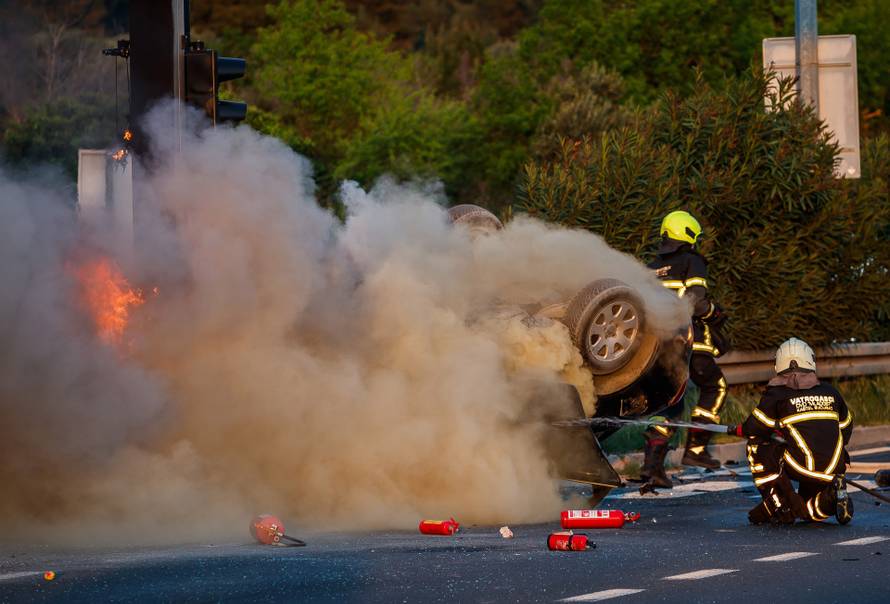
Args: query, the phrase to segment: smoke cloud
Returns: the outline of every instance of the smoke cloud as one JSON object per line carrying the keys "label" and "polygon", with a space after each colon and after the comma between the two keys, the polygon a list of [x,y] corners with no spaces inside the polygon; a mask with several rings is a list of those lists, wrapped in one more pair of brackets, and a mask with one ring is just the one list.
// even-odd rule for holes
{"label": "smoke cloud", "polygon": [[[476,238],[450,225],[436,188],[382,181],[369,192],[347,182],[341,192],[348,214],[344,224],[314,202],[310,164],[278,141],[243,127],[185,135],[186,154],[159,147],[154,155],[164,159],[138,193],[136,251],[115,249],[101,233],[81,227],[68,196],[37,180],[0,175],[0,427],[0,525],[6,535],[64,539],[181,541],[244,537],[250,516],[271,510],[295,529],[412,527],[422,517],[454,516],[465,523],[499,523],[546,520],[561,508],[554,481],[542,452],[538,425],[523,420],[528,405],[543,404],[522,384],[577,384],[590,407],[596,403],[591,379],[561,322],[529,318],[523,307],[563,302],[595,278],[618,277],[641,292],[651,324],[668,332],[687,321],[688,308],[665,294],[648,270],[593,235],[518,217],[499,232]],[[96,255],[114,258],[132,284],[159,291],[133,310],[122,342],[114,345],[98,337],[70,266]],[[155,140],[174,140],[156,123],[151,129]]]}

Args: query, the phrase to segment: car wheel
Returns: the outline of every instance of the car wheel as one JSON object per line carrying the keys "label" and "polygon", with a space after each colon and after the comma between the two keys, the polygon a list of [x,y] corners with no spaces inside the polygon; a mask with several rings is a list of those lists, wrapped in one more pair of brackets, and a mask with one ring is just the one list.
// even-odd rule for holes
{"label": "car wheel", "polygon": [[503,224],[493,213],[486,209],[476,205],[470,204],[461,204],[448,209],[448,214],[449,218],[453,224],[459,224],[465,226],[474,234],[488,234],[503,229]]}
{"label": "car wheel", "polygon": [[622,282],[614,279],[603,279],[592,282],[574,296],[568,304],[563,321],[569,329],[574,343],[578,348],[594,375],[604,375],[616,371],[629,363],[642,342],[645,331],[645,318],[642,301],[633,289]]}

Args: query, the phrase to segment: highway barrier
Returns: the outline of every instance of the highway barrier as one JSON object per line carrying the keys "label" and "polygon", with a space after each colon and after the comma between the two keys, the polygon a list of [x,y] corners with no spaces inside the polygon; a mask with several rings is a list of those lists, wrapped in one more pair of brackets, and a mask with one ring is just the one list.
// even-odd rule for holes
{"label": "highway barrier", "polygon": [[[847,343],[816,349],[818,376],[823,377],[839,377],[890,374],[890,342],[878,342],[874,343]],[[766,382],[775,375],[774,366],[775,350],[768,351],[735,351],[728,353],[717,360],[726,378],[728,385]]]}

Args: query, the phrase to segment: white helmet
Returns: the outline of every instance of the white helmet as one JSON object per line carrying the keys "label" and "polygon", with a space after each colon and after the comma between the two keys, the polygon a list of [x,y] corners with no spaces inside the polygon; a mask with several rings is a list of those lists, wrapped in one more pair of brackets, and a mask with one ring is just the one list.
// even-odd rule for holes
{"label": "white helmet", "polygon": [[775,370],[777,374],[792,368],[798,368],[815,372],[816,370],[816,364],[815,355],[811,347],[805,342],[797,338],[792,337],[781,344],[776,353],[775,364]]}

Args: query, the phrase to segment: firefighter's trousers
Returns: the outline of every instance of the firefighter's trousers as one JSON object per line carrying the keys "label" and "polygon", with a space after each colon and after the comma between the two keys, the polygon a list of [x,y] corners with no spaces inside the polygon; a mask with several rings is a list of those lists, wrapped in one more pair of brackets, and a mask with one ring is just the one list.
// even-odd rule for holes
{"label": "firefighter's trousers", "polygon": [[[832,482],[818,480],[800,474],[784,463],[783,456],[785,448],[783,444],[772,442],[748,442],[747,455],[754,482],[764,500],[764,504],[770,514],[782,509],[790,509],[797,518],[815,521],[822,521],[834,515],[836,502]],[[791,480],[796,480],[800,484],[797,493],[794,492]]]}
{"label": "firefighter's trousers", "polygon": [[692,356],[690,364],[690,379],[699,388],[699,399],[697,405],[692,411],[692,420],[707,423],[719,423],[721,410],[725,401],[727,386],[725,378],[714,357],[708,353],[695,352]]}

